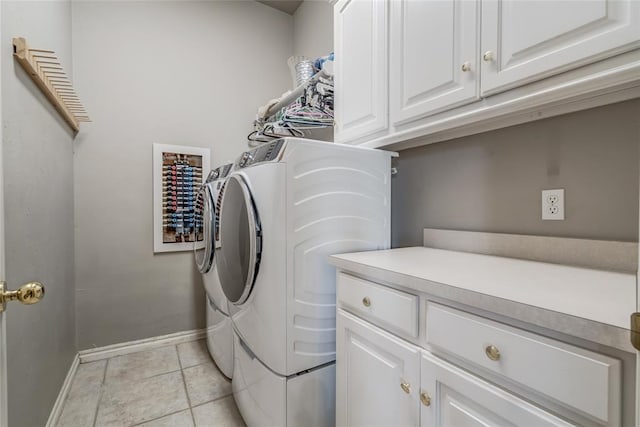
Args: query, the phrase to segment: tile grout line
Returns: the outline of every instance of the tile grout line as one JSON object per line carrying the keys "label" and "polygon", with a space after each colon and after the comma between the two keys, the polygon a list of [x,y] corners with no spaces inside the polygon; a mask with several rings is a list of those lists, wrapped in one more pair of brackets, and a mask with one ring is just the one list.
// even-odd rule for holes
{"label": "tile grout line", "polygon": [[183,380],[183,384],[186,397],[189,408],[189,410],[194,427],[196,426],[195,417],[193,413],[190,397],[187,389],[186,380],[184,373],[184,369],[182,366],[182,362],[180,357],[180,353],[178,349],[178,345],[175,346],[175,347],[178,360],[179,363],[181,376]]}
{"label": "tile grout line", "polygon": [[221,396],[219,396],[211,400],[195,405],[195,407],[199,407],[204,405],[219,401],[233,396],[233,393],[229,393]]}
{"label": "tile grout line", "polygon": [[[186,382],[186,377],[184,373],[184,369],[192,368],[214,362],[210,360],[201,362],[187,368],[183,367],[183,363],[180,357],[180,352],[178,348],[178,344],[173,345],[178,362],[178,369],[142,378],[144,380],[174,373],[180,371],[183,382],[183,387],[192,421],[195,427],[195,418]],[[100,383],[99,394],[93,415],[92,426],[96,427],[97,423],[97,417],[99,414],[106,389],[108,385],[106,382],[109,367],[113,359],[123,357],[121,356],[115,356],[105,359],[105,365]],[[169,413],[131,426],[136,426],[168,416],[174,415],[187,409],[185,408],[175,412]],[[199,406],[225,398],[231,395],[230,393],[206,402],[200,403],[196,406]],[[114,376],[114,384],[121,383],[127,383],[121,378]]]}
{"label": "tile grout line", "polygon": [[97,422],[97,415],[98,415],[104,391],[106,380],[106,375],[110,359],[107,359],[105,365],[102,381],[100,385],[99,397],[97,402],[96,407],[93,418],[93,427],[95,427]]}
{"label": "tile grout line", "polygon": [[186,411],[186,409],[182,409],[161,416],[134,424],[127,426],[130,427],[134,427],[142,425],[151,422],[170,416]]}
{"label": "tile grout line", "polygon": [[[181,371],[181,367],[177,369],[165,372],[159,373],[154,374],[154,375],[131,379],[121,378],[115,377],[118,383],[119,382],[125,383],[130,382],[134,383],[137,382],[155,378],[161,376],[170,374],[175,373]],[[1,3],[2,0],[0,0]]]}

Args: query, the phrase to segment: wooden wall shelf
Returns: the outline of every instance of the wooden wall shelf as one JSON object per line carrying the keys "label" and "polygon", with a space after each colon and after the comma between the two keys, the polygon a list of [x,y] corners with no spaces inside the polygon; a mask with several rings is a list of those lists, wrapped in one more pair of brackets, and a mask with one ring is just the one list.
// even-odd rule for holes
{"label": "wooden wall shelf", "polygon": [[24,37],[13,38],[13,49],[15,58],[45,95],[73,130],[79,132],[79,122],[89,122],[90,120],[72,85],[54,51],[29,48]]}

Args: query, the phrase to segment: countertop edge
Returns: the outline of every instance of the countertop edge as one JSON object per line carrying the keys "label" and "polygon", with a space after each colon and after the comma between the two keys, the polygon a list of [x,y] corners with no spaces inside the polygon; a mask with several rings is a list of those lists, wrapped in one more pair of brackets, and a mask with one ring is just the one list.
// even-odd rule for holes
{"label": "countertop edge", "polygon": [[402,288],[406,288],[439,298],[445,299],[529,324],[545,329],[631,353],[636,352],[631,344],[628,330],[623,328],[568,314],[546,309],[437,282],[351,260],[347,260],[337,255],[331,255],[329,259],[329,263],[342,271],[362,276],[369,280],[386,282]]}

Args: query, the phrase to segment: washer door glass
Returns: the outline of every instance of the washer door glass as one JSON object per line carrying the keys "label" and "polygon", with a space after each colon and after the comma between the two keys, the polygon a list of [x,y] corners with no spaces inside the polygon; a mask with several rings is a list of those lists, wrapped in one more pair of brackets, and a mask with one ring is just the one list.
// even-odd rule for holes
{"label": "washer door glass", "polygon": [[237,305],[244,303],[251,292],[258,271],[260,260],[261,233],[260,225],[251,194],[242,176],[238,175],[231,175],[228,179],[224,190],[220,212],[220,245],[216,252],[216,265],[218,274],[223,291],[230,302]]}
{"label": "washer door glass", "polygon": [[197,195],[195,211],[196,223],[200,222],[200,227],[202,227],[202,231],[204,242],[194,241],[194,253],[196,265],[201,273],[206,273],[211,270],[213,263],[215,251],[214,243],[215,227],[215,207],[209,186],[205,184],[201,188]]}

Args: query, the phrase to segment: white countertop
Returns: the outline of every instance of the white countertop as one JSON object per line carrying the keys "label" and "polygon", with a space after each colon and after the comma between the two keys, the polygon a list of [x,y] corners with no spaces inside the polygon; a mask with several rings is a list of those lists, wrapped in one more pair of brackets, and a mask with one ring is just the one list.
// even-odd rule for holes
{"label": "white countertop", "polygon": [[492,256],[419,247],[386,250],[336,255],[331,257],[333,264],[344,268],[344,261],[363,265],[483,294],[540,308],[574,316],[625,329],[629,329],[631,312],[636,311],[636,275]]}

